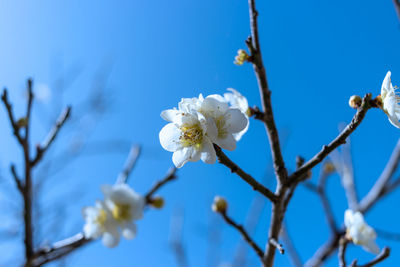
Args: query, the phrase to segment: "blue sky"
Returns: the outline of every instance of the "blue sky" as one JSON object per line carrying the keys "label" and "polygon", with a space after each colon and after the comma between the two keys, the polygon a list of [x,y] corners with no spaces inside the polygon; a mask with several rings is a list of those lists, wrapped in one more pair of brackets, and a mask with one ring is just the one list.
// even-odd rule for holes
{"label": "blue sky", "polygon": [[[17,113],[21,115],[24,109],[24,89],[26,77],[32,77],[36,85],[47,85],[52,92],[48,102],[35,102],[33,139],[35,144],[44,138],[51,121],[66,103],[72,105],[75,121],[66,128],[48,155],[49,159],[63,153],[79,128],[90,145],[102,151],[94,154],[84,147],[82,155],[60,172],[50,176],[44,186],[45,196],[40,200],[45,212],[63,199],[67,207],[44,223],[55,222],[59,230],[44,229],[50,242],[79,232],[83,224],[80,209],[101,197],[100,185],[114,182],[129,150],[129,143],[142,143],[143,152],[129,182],[138,192],[145,193],[156,180],[160,179],[171,165],[171,153],[162,150],[158,140],[158,133],[165,123],[159,115],[162,110],[176,106],[181,98],[225,92],[228,87],[234,87],[247,97],[251,105],[259,105],[258,89],[251,65],[236,66],[232,63],[237,49],[242,48],[249,33],[247,1],[230,0],[171,1],[10,1],[0,3],[0,87],[8,87]],[[264,60],[272,93],[274,113],[283,144],[283,154],[290,171],[294,169],[296,156],[311,157],[338,134],[338,123],[350,121],[354,113],[347,103],[350,95],[370,92],[376,97],[387,70],[391,70],[393,83],[400,86],[400,70],[399,55],[400,27],[391,1],[333,1],[310,0],[306,1],[258,1],[260,36]],[[118,248],[109,250],[96,241],[65,260],[68,266],[176,266],[168,241],[171,216],[176,209],[183,210],[185,217],[183,238],[190,266],[206,266],[209,253],[208,232],[211,224],[220,229],[219,258],[224,262],[229,262],[240,239],[239,235],[211,213],[210,208],[214,194],[226,196],[230,205],[229,213],[238,221],[244,220],[255,194],[248,186],[222,166],[199,163],[186,164],[179,172],[179,179],[159,191],[167,199],[164,210],[148,210],[144,219],[138,223],[139,231],[135,241],[122,241]],[[384,113],[379,110],[371,110],[362,124],[351,137],[358,193],[363,196],[378,177],[400,135],[399,130],[391,126]],[[300,187],[287,211],[289,230],[303,259],[307,259],[329,236],[317,196]],[[263,126],[257,121],[251,121],[249,132],[243,137],[236,151],[227,154],[258,180],[265,178],[269,187],[274,184],[270,169],[270,154]],[[8,172],[10,162],[20,163],[20,151],[14,141],[4,111],[0,113],[1,139],[0,163],[3,192],[1,196],[3,215],[19,212],[8,203],[20,204]],[[365,218],[372,226],[400,233],[400,216],[394,208],[400,197],[400,193],[393,193],[373,209]],[[103,116],[86,117],[80,114],[80,105],[88,94],[99,69],[109,74],[107,79],[97,80],[105,88],[108,110]],[[329,195],[338,224],[342,221],[346,202],[337,176],[329,181]],[[267,204],[253,238],[262,246],[266,240],[271,206]],[[400,261],[399,243],[378,238],[378,244],[392,246],[393,254],[380,266],[393,266]],[[19,235],[15,240],[1,243],[0,247],[15,259],[20,254]],[[358,257],[362,261],[373,257],[357,247],[349,247],[348,258]],[[100,145],[110,140],[126,144],[120,149],[103,150]],[[287,256],[276,255],[277,266],[288,266]],[[250,251],[250,262],[257,263],[257,257]],[[336,266],[336,256],[327,265]],[[64,93],[59,94],[63,83],[67,87]],[[4,224],[19,225],[4,219]],[[54,82],[62,76],[64,83]]]}

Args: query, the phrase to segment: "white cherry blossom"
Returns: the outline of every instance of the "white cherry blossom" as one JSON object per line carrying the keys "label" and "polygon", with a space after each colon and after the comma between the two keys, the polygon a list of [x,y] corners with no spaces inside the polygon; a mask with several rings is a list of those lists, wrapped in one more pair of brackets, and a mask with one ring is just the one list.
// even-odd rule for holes
{"label": "white cherry blossom", "polygon": [[393,86],[391,82],[391,73],[389,70],[386,75],[382,84],[381,91],[382,107],[383,111],[387,114],[389,120],[395,127],[400,128],[400,108],[399,104],[400,102],[400,98],[397,93],[396,95],[396,90]]}
{"label": "white cherry blossom", "polygon": [[377,237],[376,233],[373,228],[366,223],[363,216],[359,211],[355,212],[349,209],[345,211],[344,221],[346,228],[346,234],[347,238],[351,239],[354,244],[361,245],[363,249],[374,254],[377,254],[381,251],[375,241],[376,237]]}
{"label": "white cherry blossom", "polygon": [[174,164],[177,168],[180,168],[189,161],[195,162],[201,159],[204,163],[215,163],[216,159],[216,154],[213,145],[213,143],[217,135],[217,128],[215,123],[212,119],[204,117],[204,115],[197,111],[200,105],[200,100],[197,98],[190,99],[186,98],[179,103],[179,110],[175,109],[166,110],[161,113],[161,117],[170,123],[163,127],[159,134],[160,143],[164,149],[173,153],[172,159]]}
{"label": "white cherry blossom", "polygon": [[247,131],[249,127],[249,122],[250,122],[249,118],[249,114],[250,112],[248,102],[246,98],[236,90],[232,88],[228,88],[229,93],[225,93],[224,96],[225,100],[229,103],[232,108],[238,108],[245,115],[247,119],[247,123],[245,128],[241,131],[239,133],[235,133],[234,136],[237,142],[241,139],[241,138]]}

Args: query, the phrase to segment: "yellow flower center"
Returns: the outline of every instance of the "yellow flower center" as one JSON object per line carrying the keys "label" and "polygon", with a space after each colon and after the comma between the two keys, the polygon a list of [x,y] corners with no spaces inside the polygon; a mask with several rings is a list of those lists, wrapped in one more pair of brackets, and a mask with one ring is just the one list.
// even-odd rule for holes
{"label": "yellow flower center", "polygon": [[113,203],[115,204],[113,209],[112,210],[112,214],[114,219],[121,222],[122,221],[127,221],[131,219],[130,209],[130,205],[129,204],[125,204]]}
{"label": "yellow flower center", "polygon": [[182,136],[181,134],[180,139],[182,146],[186,147],[193,146],[197,148],[200,148],[203,140],[203,132],[199,124],[189,125],[191,126],[185,125],[180,128],[182,132]]}
{"label": "yellow flower center", "polygon": [[225,121],[223,116],[220,116],[215,120],[218,131],[218,138],[225,139],[227,136],[228,132],[225,126],[226,125],[226,121]]}
{"label": "yellow flower center", "polygon": [[107,214],[104,209],[100,209],[95,221],[96,221],[96,223],[102,226],[104,225],[107,219]]}

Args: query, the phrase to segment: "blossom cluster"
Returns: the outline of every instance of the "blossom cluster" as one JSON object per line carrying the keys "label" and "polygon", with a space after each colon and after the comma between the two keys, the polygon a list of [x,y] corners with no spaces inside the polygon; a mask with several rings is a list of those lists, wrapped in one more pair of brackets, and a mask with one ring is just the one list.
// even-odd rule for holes
{"label": "blossom cluster", "polygon": [[142,219],[145,203],[145,199],[126,184],[116,184],[114,185],[105,185],[101,188],[104,195],[104,201],[97,201],[94,207],[92,206],[83,208],[82,213],[86,223],[83,228],[84,236],[89,239],[96,239],[101,237],[104,245],[108,247],[114,247],[118,245],[120,238],[120,234],[127,239],[133,239],[136,234],[136,227],[134,220]]}
{"label": "blossom cluster", "polygon": [[349,209],[345,211],[344,221],[346,228],[346,235],[347,239],[351,240],[354,244],[362,246],[365,250],[374,254],[377,254],[381,251],[375,241],[377,235],[374,229],[365,222],[363,215],[359,211],[355,212]]}
{"label": "blossom cluster", "polygon": [[249,110],[247,99],[234,89],[230,88],[223,96],[215,94],[204,98],[200,93],[199,97],[191,98],[183,98],[178,105],[178,109],[169,109],[162,112],[161,117],[170,123],[163,127],[159,134],[160,143],[164,149],[173,153],[172,159],[175,166],[180,168],[189,161],[196,161],[201,160],[206,163],[215,163],[216,159],[216,153],[213,144],[217,145],[224,149],[233,151],[236,147],[236,142],[239,141],[248,128],[249,124],[248,110]]}
{"label": "blossom cluster", "polygon": [[380,94],[381,101],[380,106],[383,111],[387,114],[389,120],[395,127],[400,128],[400,121],[399,123],[400,117],[400,96],[396,93],[397,87],[393,87],[391,80],[391,73],[389,70],[386,75],[382,84],[381,91],[381,96]]}

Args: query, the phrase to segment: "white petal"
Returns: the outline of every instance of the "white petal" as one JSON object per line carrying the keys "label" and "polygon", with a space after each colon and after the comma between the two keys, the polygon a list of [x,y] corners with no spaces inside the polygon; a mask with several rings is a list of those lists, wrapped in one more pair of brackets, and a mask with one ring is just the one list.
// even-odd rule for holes
{"label": "white petal", "polygon": [[362,214],[358,211],[353,214],[353,220],[352,224],[355,226],[360,228],[364,226],[365,224],[364,218]]}
{"label": "white petal", "polygon": [[136,236],[137,228],[135,224],[131,223],[126,223],[122,228],[122,235],[124,238],[129,240],[134,238]]}
{"label": "white petal", "polygon": [[236,148],[236,141],[232,134],[227,134],[226,138],[222,139],[221,138],[217,139],[217,144],[222,148],[227,150],[232,151]]}
{"label": "white petal", "polygon": [[215,142],[217,138],[218,134],[218,129],[215,122],[213,118],[206,118],[206,120],[204,121],[202,121],[203,131],[205,130],[205,133],[209,139],[213,142]]}
{"label": "white petal", "polygon": [[179,149],[173,153],[172,160],[174,164],[177,168],[181,168],[185,163],[189,161],[190,155],[187,147],[183,147],[185,148]]}
{"label": "white petal", "polygon": [[102,239],[102,243],[107,247],[112,248],[118,245],[120,237],[118,232],[115,228],[113,231],[107,232],[104,233]]}
{"label": "white petal", "polygon": [[201,105],[200,112],[206,115],[206,116],[210,116],[215,118],[224,114],[228,109],[228,105],[222,97],[223,96],[215,95],[210,95],[205,98]]}
{"label": "white petal", "polygon": [[169,123],[163,127],[159,134],[159,138],[161,146],[166,150],[170,152],[174,152],[182,147],[181,143],[179,139],[182,133],[175,124],[171,123]]}
{"label": "white petal", "polygon": [[381,94],[387,93],[392,88],[391,81],[391,73],[392,72],[388,71],[383,81],[381,89]]}
{"label": "white petal", "polygon": [[236,141],[239,141],[242,137],[248,130],[249,126],[249,120],[247,120],[247,124],[245,128],[241,131],[237,133],[234,133],[233,135]]}
{"label": "white petal", "polygon": [[363,245],[363,248],[367,251],[374,254],[379,254],[380,250],[379,246],[375,243],[375,241],[371,239],[367,244]]}
{"label": "white petal", "polygon": [[397,116],[391,115],[388,114],[388,118],[391,124],[396,127],[399,128],[400,128],[400,124],[399,120]]}
{"label": "white petal", "polygon": [[226,126],[229,132],[234,133],[240,132],[241,131],[246,128],[246,127],[248,123],[248,118],[238,109],[234,108],[230,108],[226,113],[224,117],[225,117],[226,122]]}
{"label": "white petal", "polygon": [[161,116],[164,120],[171,122],[173,122],[176,117],[178,113],[179,113],[181,112],[175,109],[169,109],[167,110],[162,111]]}
{"label": "white petal", "polygon": [[201,160],[206,163],[213,164],[215,163],[216,159],[216,153],[214,148],[213,145],[210,140],[206,139],[205,141],[204,139],[203,146],[201,156]]}
{"label": "white petal", "polygon": [[348,209],[345,211],[344,220],[345,225],[347,228],[351,227],[353,219],[353,211],[349,209]]}
{"label": "white petal", "polygon": [[194,149],[190,158],[189,161],[194,162],[198,161],[199,159],[200,161],[201,155],[201,151],[200,151],[196,149]]}
{"label": "white petal", "polygon": [[93,238],[95,239],[101,236],[102,232],[101,226],[96,223],[92,223],[88,222],[84,225],[83,232],[85,237],[88,238]]}

